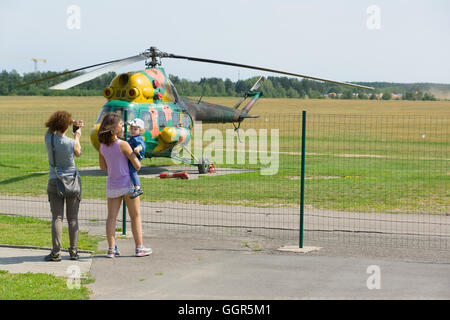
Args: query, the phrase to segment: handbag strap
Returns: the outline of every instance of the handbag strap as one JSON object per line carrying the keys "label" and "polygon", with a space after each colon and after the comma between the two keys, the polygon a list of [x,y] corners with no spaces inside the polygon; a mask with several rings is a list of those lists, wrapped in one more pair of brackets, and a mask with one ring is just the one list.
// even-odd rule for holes
{"label": "handbag strap", "polygon": [[53,166],[55,170],[56,175],[57,173],[56,160],[55,156],[54,139],[55,135],[56,134],[52,133],[52,137],[51,141],[52,151],[53,162]]}

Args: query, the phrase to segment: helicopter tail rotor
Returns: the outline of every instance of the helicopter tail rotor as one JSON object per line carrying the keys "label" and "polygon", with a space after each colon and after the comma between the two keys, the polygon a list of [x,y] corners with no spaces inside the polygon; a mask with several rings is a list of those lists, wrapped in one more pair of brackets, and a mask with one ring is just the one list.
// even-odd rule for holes
{"label": "helicopter tail rotor", "polygon": [[262,75],[255,83],[250,90],[246,92],[243,98],[234,106],[234,110],[237,110],[240,106],[247,98],[252,97],[252,98],[244,107],[241,111],[239,117],[239,121],[241,121],[246,118],[256,118],[260,116],[254,115],[249,115],[248,113],[253,106],[256,102],[258,98],[259,98],[263,95],[263,91],[257,91],[260,87],[265,79]]}

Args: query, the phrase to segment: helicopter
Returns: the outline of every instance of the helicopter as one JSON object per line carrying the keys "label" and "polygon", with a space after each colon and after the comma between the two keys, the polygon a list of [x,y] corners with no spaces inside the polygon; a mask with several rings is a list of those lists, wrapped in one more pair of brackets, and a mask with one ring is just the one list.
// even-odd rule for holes
{"label": "helicopter", "polygon": [[[97,135],[100,124],[105,114],[111,112],[119,113],[125,123],[136,118],[143,119],[145,126],[145,132],[143,136],[145,143],[145,158],[162,157],[175,159],[186,164],[197,166],[200,174],[211,172],[214,168],[207,158],[197,158],[191,151],[186,149],[186,143],[190,140],[195,121],[201,121],[205,123],[232,123],[237,131],[244,119],[259,117],[248,113],[263,94],[259,89],[264,81],[264,77],[259,78],[234,107],[205,102],[201,98],[197,101],[180,96],[161,65],[161,58],[183,59],[191,61],[231,66],[287,75],[365,89],[374,89],[362,85],[319,78],[300,74],[224,61],[184,56],[163,52],[155,47],[151,47],[140,54],[126,58],[101,63],[63,72],[58,74],[21,85],[21,87],[91,68],[101,67],[53,86],[48,89],[64,90],[93,79],[103,74],[136,62],[145,61],[146,69],[139,71],[123,73],[113,78],[109,86],[103,89],[103,96],[108,100],[102,107],[90,135],[91,144],[98,150],[100,146]],[[179,153],[183,148],[191,156],[186,158],[180,157]],[[239,108],[246,99],[250,99],[243,108]],[[125,140],[127,130],[125,125]]]}

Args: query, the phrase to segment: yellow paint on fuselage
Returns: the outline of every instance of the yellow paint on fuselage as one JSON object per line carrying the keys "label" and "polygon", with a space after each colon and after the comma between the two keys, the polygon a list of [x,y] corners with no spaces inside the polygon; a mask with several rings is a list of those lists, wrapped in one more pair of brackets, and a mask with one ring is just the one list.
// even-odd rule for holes
{"label": "yellow paint on fuselage", "polygon": [[[109,87],[104,89],[103,94],[109,101],[114,100],[123,100],[135,103],[153,103],[157,101],[168,102],[174,102],[174,98],[170,86],[170,81],[160,70],[154,69],[148,69],[141,72],[130,72],[117,75],[112,81]],[[154,86],[154,84],[144,73],[146,73],[151,76],[153,75],[159,84],[159,88]],[[162,96],[160,101],[157,97],[157,92],[162,92]],[[110,90],[110,95],[107,94],[107,90]],[[134,95],[129,93],[134,92]]]}
{"label": "yellow paint on fuselage", "polygon": [[98,139],[98,132],[100,125],[100,123],[96,123],[91,130],[90,137],[91,142],[95,149],[98,151],[100,147],[100,143]]}
{"label": "yellow paint on fuselage", "polygon": [[177,132],[175,128],[173,127],[165,127],[161,132],[159,137],[164,143],[168,144],[177,141]]}
{"label": "yellow paint on fuselage", "polygon": [[[103,90],[104,97],[109,101],[119,100],[133,103],[133,108],[137,107],[138,102],[148,104],[148,111],[156,113],[151,117],[154,121],[153,126],[152,137],[156,137],[160,133],[157,121],[158,113],[155,109],[156,105],[160,108],[169,108],[166,112],[172,113],[169,106],[160,104],[171,102],[175,102],[174,91],[173,86],[162,68],[150,68],[142,71],[123,73],[116,76],[111,82],[109,86]],[[101,123],[96,123],[91,130],[90,139],[93,146],[98,150],[100,146],[98,139],[98,131]],[[165,138],[172,142],[176,140],[176,131],[171,131],[165,130]],[[160,140],[159,149],[164,150],[169,144]],[[182,121],[182,117],[180,117],[180,122]]]}

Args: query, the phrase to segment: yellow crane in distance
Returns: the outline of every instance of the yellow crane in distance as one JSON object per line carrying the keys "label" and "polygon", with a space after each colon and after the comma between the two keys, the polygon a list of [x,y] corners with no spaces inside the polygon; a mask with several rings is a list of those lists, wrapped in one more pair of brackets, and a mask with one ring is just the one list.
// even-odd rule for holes
{"label": "yellow crane in distance", "polygon": [[47,61],[46,59],[42,59],[32,58],[32,59],[34,63],[34,72],[37,72],[37,63],[40,61],[46,63]]}

